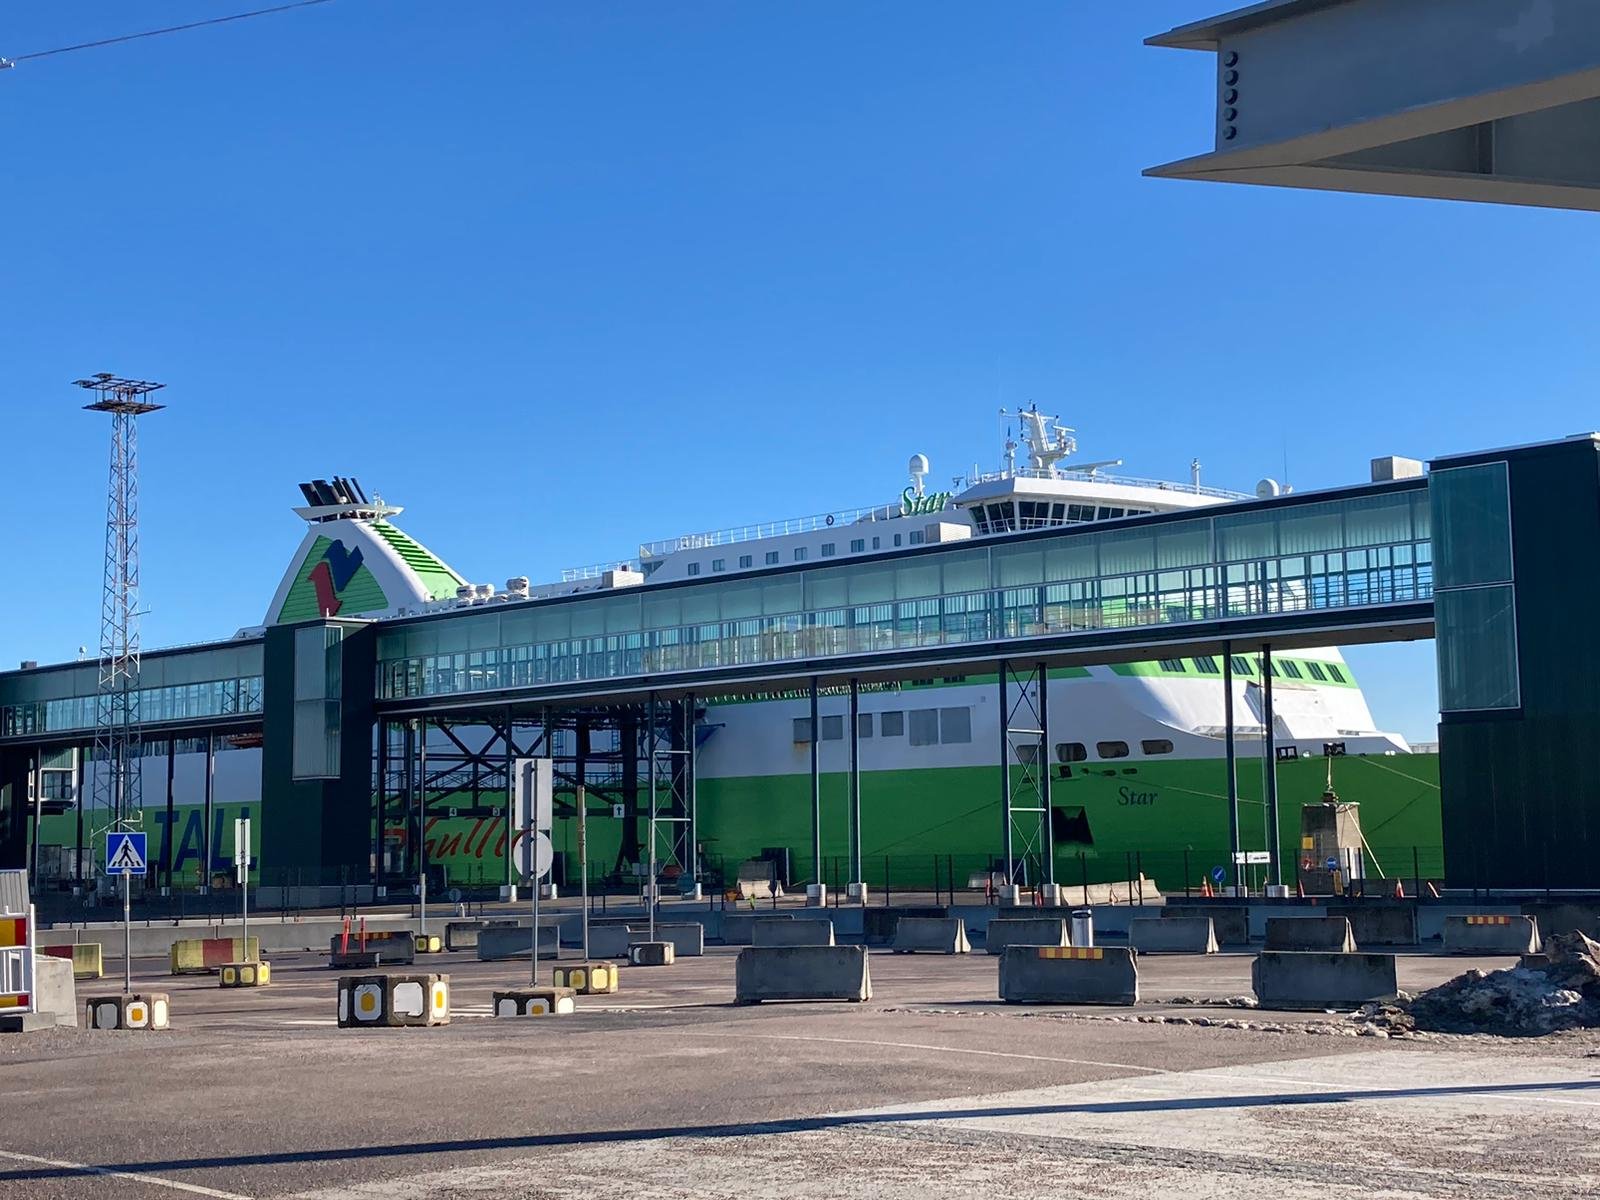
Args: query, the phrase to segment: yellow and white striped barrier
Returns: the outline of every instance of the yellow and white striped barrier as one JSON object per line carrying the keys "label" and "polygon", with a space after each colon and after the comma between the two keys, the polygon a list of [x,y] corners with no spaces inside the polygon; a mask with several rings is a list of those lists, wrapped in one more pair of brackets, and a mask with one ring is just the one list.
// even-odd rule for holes
{"label": "yellow and white striped barrier", "polygon": [[492,993],[492,1010],[495,1017],[530,1017],[572,1014],[575,1010],[574,991],[567,987],[551,987],[498,991]]}
{"label": "yellow and white striped barrier", "polygon": [[608,962],[581,962],[563,964],[554,968],[553,981],[556,987],[569,989],[578,994],[611,994],[617,992],[619,985],[619,978],[616,966]]}
{"label": "yellow and white striped barrier", "polygon": [[143,1030],[159,1031],[170,1029],[170,1013],[169,998],[166,993],[137,993],[86,997],[84,1004],[84,1027],[98,1030]]}
{"label": "yellow and white striped barrier", "polygon": [[219,986],[223,988],[247,988],[269,986],[271,978],[270,961],[223,964],[219,971]]}

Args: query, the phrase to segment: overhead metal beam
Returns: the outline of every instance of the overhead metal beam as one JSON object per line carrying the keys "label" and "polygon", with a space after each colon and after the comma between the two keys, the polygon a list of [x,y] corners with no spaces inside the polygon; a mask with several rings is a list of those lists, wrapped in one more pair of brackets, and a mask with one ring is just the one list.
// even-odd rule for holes
{"label": "overhead metal beam", "polygon": [[1147,176],[1600,211],[1600,5],[1586,0],[1272,0],[1147,38],[1148,45],[1215,52],[1214,151],[1148,169]]}

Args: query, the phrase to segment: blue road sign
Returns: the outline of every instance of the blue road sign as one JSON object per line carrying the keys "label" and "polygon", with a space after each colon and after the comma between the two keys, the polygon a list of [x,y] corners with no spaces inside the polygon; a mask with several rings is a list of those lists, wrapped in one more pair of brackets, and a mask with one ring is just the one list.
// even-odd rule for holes
{"label": "blue road sign", "polygon": [[1338,859],[1335,857],[1329,857],[1326,861],[1326,869],[1330,871],[1338,869]]}
{"label": "blue road sign", "polygon": [[143,876],[147,873],[146,834],[142,832],[107,832],[106,855],[106,875],[133,876]]}
{"label": "blue road sign", "polygon": [[1211,875],[1213,881],[1220,884],[1225,880],[1226,874],[1224,868],[1220,865],[1213,868]]}

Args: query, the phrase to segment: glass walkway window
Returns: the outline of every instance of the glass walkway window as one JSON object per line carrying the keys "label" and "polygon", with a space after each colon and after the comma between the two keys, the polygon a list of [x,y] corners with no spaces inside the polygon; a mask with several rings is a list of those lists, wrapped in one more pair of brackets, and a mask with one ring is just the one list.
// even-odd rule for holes
{"label": "glass walkway window", "polygon": [[816,565],[736,578],[644,587],[606,596],[585,596],[386,624],[378,639],[379,697],[385,699],[446,695],[775,663],[998,640],[1427,600],[1433,591],[1429,496],[1421,483],[1351,498],[1169,519],[1113,530],[1069,526],[1047,529],[990,546],[933,546],[886,561]]}
{"label": "glass walkway window", "polygon": [[[196,651],[151,653],[141,663],[136,703],[140,720],[146,724],[257,714],[262,711],[262,642],[243,642]],[[0,737],[15,737],[92,730],[95,724],[99,665],[90,662],[64,667],[0,676]]]}
{"label": "glass walkway window", "polygon": [[1508,469],[1505,461],[1434,470],[1430,478],[1430,498],[1440,566],[1434,610],[1441,713],[1515,709],[1521,706],[1511,545]]}

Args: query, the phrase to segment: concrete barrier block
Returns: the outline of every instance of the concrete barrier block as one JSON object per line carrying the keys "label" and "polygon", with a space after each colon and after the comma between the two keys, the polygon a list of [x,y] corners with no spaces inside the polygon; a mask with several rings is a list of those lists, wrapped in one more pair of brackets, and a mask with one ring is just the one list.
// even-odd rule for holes
{"label": "concrete barrier block", "polygon": [[1271,951],[1307,951],[1341,953],[1355,953],[1358,948],[1348,919],[1342,916],[1314,916],[1310,917],[1270,917],[1266,922],[1265,949]]}
{"label": "concrete barrier block", "polygon": [[445,1025],[450,1021],[449,975],[441,974],[397,975],[361,975],[340,977],[337,987],[337,1023],[340,1028],[410,1027]]}
{"label": "concrete barrier block", "polygon": [[1013,944],[1004,949],[999,966],[999,999],[1011,1003],[1105,1004],[1130,1005],[1138,1002],[1138,976],[1135,951],[1124,947],[1069,947]]}
{"label": "concrete barrier block", "polygon": [[[664,924],[657,922],[655,933],[656,940],[671,942],[676,958],[704,956],[704,925],[692,922],[686,923]],[[646,940],[649,936],[647,926],[630,926],[632,941]]]}
{"label": "concrete barrier block", "polygon": [[575,1010],[574,991],[569,987],[550,987],[493,991],[492,996],[492,1012],[495,1017],[531,1017],[572,1014]]}
{"label": "concrete barrier block", "polygon": [[1534,917],[1497,914],[1445,916],[1442,935],[1444,952],[1448,954],[1507,955],[1535,955],[1542,952],[1542,944],[1537,921]]}
{"label": "concrete barrier block", "polygon": [[[497,961],[529,958],[532,953],[533,939],[531,926],[502,926],[486,928],[480,932],[476,953],[479,961]],[[559,955],[558,930],[550,926],[540,926],[537,952],[540,959],[556,959]]]}
{"label": "concrete barrier block", "polygon": [[626,958],[634,934],[628,925],[592,925],[589,931],[588,954],[594,958]]}
{"label": "concrete barrier block", "polygon": [[1128,938],[1130,947],[1139,953],[1208,954],[1218,953],[1219,947],[1212,920],[1208,917],[1184,918],[1135,918],[1130,922]]}
{"label": "concrete barrier block", "polygon": [[[69,960],[72,964],[74,978],[80,980],[101,978],[103,974],[103,948],[101,943],[87,942],[38,947],[38,954]],[[76,1021],[76,1004],[72,1018]]]}
{"label": "concrete barrier block", "polygon": [[382,964],[411,965],[415,960],[415,937],[410,931],[368,931],[364,940],[353,931],[346,940],[343,933],[330,937],[329,964],[331,969],[359,970]]}
{"label": "concrete barrier block", "polygon": [[1370,1001],[1393,1001],[1398,994],[1395,955],[1370,952],[1267,951],[1260,952],[1252,967],[1252,986],[1262,1008],[1314,1009],[1355,1007]]}
{"label": "concrete barrier block", "polygon": [[1000,955],[1011,945],[1062,947],[1070,945],[1069,929],[1066,921],[1058,917],[1048,918],[1000,918],[989,921],[985,934],[985,951],[991,955]]}
{"label": "concrete barrier block", "polygon": [[793,946],[756,946],[741,950],[736,961],[735,1003],[753,1004],[768,1000],[828,1000],[862,1002],[871,999],[872,993],[867,951],[864,946],[797,945]]}
{"label": "concrete barrier block", "polygon": [[619,973],[615,963],[586,961],[558,965],[553,972],[553,982],[557,988],[569,989],[576,994],[614,994],[619,988]]}
{"label": "concrete barrier block", "polygon": [[443,938],[437,934],[423,934],[419,933],[414,936],[414,954],[435,954],[444,952]]}
{"label": "concrete barrier block", "polygon": [[221,967],[219,973],[219,987],[224,988],[244,988],[269,986],[271,978],[270,961],[263,961],[226,964]]}
{"label": "concrete barrier block", "polygon": [[759,924],[766,921],[786,921],[794,919],[790,913],[723,912],[721,916],[720,934],[723,945],[753,945],[754,928]]}
{"label": "concrete barrier block", "polygon": [[970,944],[967,938],[964,919],[958,918],[937,918],[901,916],[896,923],[892,949],[894,953],[919,953],[966,954],[970,952]]}
{"label": "concrete barrier block", "polygon": [[672,965],[675,960],[675,952],[672,943],[661,941],[641,941],[632,943],[628,950],[628,962],[634,966],[659,966]]}
{"label": "concrete barrier block", "polygon": [[1175,904],[1169,903],[1161,909],[1161,919],[1185,919],[1204,917],[1211,920],[1219,946],[1240,946],[1250,944],[1248,907],[1205,904]]}
{"label": "concrete barrier block", "polygon": [[831,919],[816,919],[798,918],[787,921],[757,923],[753,931],[753,946],[835,946],[834,929]]}
{"label": "concrete barrier block", "polygon": [[863,941],[870,946],[892,945],[899,920],[910,917],[923,918],[945,918],[951,915],[949,908],[944,906],[912,906],[874,907],[868,906],[861,909]]}
{"label": "concrete barrier block", "polygon": [[444,938],[446,951],[459,951],[476,950],[482,929],[493,927],[516,927],[517,921],[495,920],[469,920],[448,922],[446,926]]}
{"label": "concrete barrier block", "polygon": [[170,1001],[167,993],[150,992],[128,994],[92,995],[85,998],[83,1009],[83,1024],[86,1028],[103,1030],[114,1029],[160,1031],[170,1028]]}
{"label": "concrete barrier block", "polygon": [[1411,946],[1420,943],[1417,908],[1411,903],[1386,903],[1369,901],[1361,904],[1329,905],[1326,911],[1329,917],[1345,917],[1350,923],[1356,945],[1364,947],[1385,946]]}

